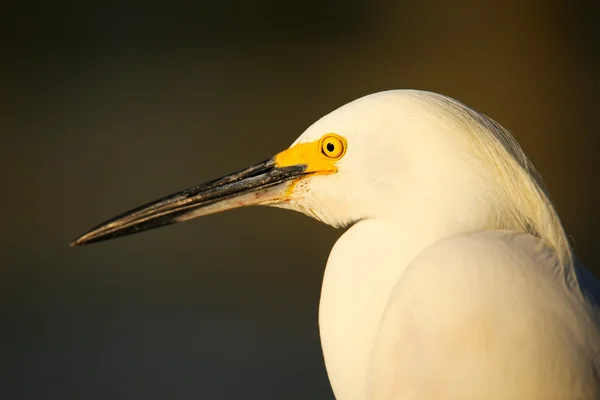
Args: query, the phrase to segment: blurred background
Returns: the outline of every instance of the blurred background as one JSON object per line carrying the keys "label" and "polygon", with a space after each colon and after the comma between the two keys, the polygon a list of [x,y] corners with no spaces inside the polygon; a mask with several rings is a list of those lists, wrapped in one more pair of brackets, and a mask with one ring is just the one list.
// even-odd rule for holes
{"label": "blurred background", "polygon": [[263,208],[240,209],[122,239],[76,249],[67,246],[72,239],[100,222],[134,206],[257,162],[288,146],[312,122],[346,102],[370,93],[395,88],[419,88],[448,94],[485,113],[512,131],[544,178],[580,259],[598,276],[600,263],[596,234],[600,220],[598,134],[600,75],[599,2],[590,1],[561,2],[529,0],[479,1],[471,0],[353,1],[333,0],[275,1],[199,1],[193,5],[154,1],[124,2],[110,6],[52,0],[3,10],[0,106],[2,134],[0,157],[2,221],[0,257],[0,399],[333,399],[321,356],[317,319],[320,284],[328,252],[341,232],[293,212]]}

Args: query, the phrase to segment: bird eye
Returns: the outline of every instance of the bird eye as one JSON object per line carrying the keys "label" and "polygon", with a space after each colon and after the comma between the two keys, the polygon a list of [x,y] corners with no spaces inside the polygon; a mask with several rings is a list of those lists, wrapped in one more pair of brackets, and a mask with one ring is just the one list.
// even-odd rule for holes
{"label": "bird eye", "polygon": [[326,156],[331,159],[335,160],[339,159],[344,155],[345,151],[345,140],[337,135],[330,134],[322,138],[321,143],[321,152]]}

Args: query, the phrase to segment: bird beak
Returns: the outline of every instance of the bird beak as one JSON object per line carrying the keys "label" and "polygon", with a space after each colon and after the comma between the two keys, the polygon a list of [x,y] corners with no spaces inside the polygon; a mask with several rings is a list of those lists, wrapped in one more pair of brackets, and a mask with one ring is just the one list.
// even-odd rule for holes
{"label": "bird beak", "polygon": [[110,220],[94,228],[70,244],[74,246],[107,240],[148,230],[218,212],[243,206],[272,204],[284,201],[291,191],[296,180],[308,174],[306,164],[283,165],[274,157],[243,170],[182,191],[160,199],[129,211]]}

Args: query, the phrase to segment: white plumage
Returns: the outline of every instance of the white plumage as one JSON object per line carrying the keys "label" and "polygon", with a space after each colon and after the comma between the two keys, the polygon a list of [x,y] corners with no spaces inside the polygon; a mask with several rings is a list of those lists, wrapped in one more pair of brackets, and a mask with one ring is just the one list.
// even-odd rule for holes
{"label": "white plumage", "polygon": [[[299,204],[310,203],[322,220],[335,225],[360,220],[342,236],[332,251],[326,268],[320,306],[320,325],[326,364],[338,399],[449,399],[466,398],[541,399],[556,398],[591,399],[600,397],[599,366],[599,337],[589,305],[583,299],[575,280],[568,243],[557,216],[516,143],[498,124],[452,100],[433,93],[401,91],[378,94],[355,101],[314,124],[299,140],[308,140],[322,132],[344,132],[349,141],[348,152],[335,176],[316,177],[309,185],[311,201],[301,197]],[[550,247],[552,257],[540,250],[540,244]]]}

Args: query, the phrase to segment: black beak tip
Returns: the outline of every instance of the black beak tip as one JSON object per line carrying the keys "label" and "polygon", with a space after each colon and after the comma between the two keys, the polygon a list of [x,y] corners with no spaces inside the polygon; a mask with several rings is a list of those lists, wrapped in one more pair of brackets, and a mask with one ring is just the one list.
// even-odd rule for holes
{"label": "black beak tip", "polygon": [[80,246],[87,243],[85,242],[87,241],[82,240],[82,237],[80,237],[75,240],[73,240],[70,244],[69,242],[69,247],[73,248],[74,247]]}
{"label": "black beak tip", "polygon": [[[106,240],[105,236],[100,236],[91,234],[92,232],[88,233],[80,236],[68,244],[70,248],[82,246],[101,241]],[[110,236],[107,237],[110,238]]]}

